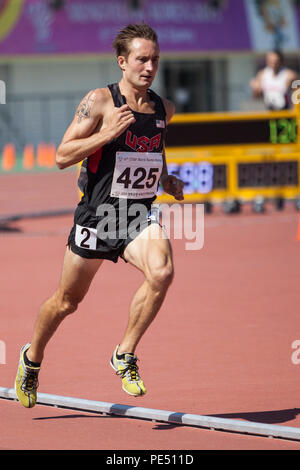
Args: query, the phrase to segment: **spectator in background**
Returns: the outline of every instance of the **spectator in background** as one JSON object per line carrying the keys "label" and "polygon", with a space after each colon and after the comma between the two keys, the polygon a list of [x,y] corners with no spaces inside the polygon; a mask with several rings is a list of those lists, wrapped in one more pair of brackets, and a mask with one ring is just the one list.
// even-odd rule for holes
{"label": "spectator in background", "polygon": [[296,72],[288,68],[284,64],[284,55],[278,50],[267,52],[266,59],[266,66],[261,70],[258,73],[250,82],[250,86],[252,90],[254,98],[262,97],[266,107],[269,110],[281,110],[291,108],[293,104],[292,104],[290,96],[291,92],[291,85],[298,77]]}

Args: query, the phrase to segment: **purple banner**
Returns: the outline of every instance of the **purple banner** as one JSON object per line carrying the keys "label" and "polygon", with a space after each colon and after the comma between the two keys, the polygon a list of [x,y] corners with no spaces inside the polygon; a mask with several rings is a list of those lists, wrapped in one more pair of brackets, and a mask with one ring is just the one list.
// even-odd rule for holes
{"label": "purple banner", "polygon": [[[269,25],[265,12],[258,11],[256,0],[220,0],[218,9],[209,0],[142,0],[135,2],[128,0],[64,0],[62,9],[54,9],[48,6],[52,3],[45,0],[0,0],[0,54],[5,55],[112,53],[111,42],[120,29],[130,23],[147,22],[158,32],[161,51],[167,53],[218,51],[241,51],[265,48],[267,39],[272,42],[275,33],[268,29]],[[298,25],[289,25],[289,29],[282,27],[282,36],[283,48],[293,49],[299,46]],[[296,16],[292,1],[284,0],[286,18],[290,13],[296,23]],[[289,43],[286,38],[292,27],[294,30],[290,34]],[[260,3],[267,5],[273,3],[265,0]],[[278,35],[278,28],[275,23],[276,33]],[[133,8],[138,2],[139,8]]]}

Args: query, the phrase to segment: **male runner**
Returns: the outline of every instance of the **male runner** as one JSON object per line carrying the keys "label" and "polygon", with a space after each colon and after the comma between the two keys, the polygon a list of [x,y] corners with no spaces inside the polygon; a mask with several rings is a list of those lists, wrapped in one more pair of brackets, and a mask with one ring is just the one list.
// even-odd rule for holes
{"label": "male runner", "polygon": [[[113,44],[122,76],[120,82],[89,92],[80,104],[73,120],[66,132],[57,151],[57,166],[62,169],[83,161],[79,181],[84,194],[75,212],[74,225],[70,233],[66,250],[60,284],[57,290],[42,306],[36,321],[32,342],[22,346],[15,386],[19,401],[26,407],[33,407],[36,403],[38,376],[46,345],[64,318],[75,311],[86,294],[97,271],[104,259],[116,262],[120,256],[145,274],[145,280],[134,296],[130,309],[128,324],[124,335],[112,355],[111,366],[121,376],[123,389],[131,395],[140,396],[146,393],[145,386],[139,374],[134,352],[142,336],[155,317],[164,299],[173,276],[173,268],[171,246],[161,226],[148,216],[160,180],[164,191],[178,199],[183,200],[183,183],[173,175],[168,175],[164,151],[164,145],[166,126],[174,113],[174,105],[169,101],[161,98],[149,89],[155,77],[159,62],[159,47],[156,33],[146,24],[128,26],[120,31]],[[104,228],[112,221],[103,209],[113,209],[111,213],[117,217],[116,228],[117,235]],[[138,203],[144,218],[139,222],[139,232],[133,223],[136,216],[132,210]],[[124,237],[124,219],[127,223]]]}
{"label": "male runner", "polygon": [[250,86],[254,97],[257,98],[262,96],[266,109],[271,110],[281,110],[291,108],[292,104],[290,95],[291,93],[291,85],[297,78],[297,73],[284,65],[284,56],[280,51],[275,50],[267,53],[266,56],[266,66],[261,70],[257,74],[250,82]]}

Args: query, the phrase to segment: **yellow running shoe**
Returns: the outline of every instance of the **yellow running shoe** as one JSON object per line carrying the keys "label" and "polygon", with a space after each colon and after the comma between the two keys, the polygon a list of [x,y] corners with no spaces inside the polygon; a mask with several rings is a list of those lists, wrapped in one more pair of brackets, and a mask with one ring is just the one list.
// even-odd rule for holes
{"label": "yellow running shoe", "polygon": [[125,353],[119,356],[117,356],[118,349],[119,345],[118,345],[115,350],[112,356],[110,363],[112,367],[116,372],[116,374],[121,376],[122,382],[122,387],[124,391],[131,395],[136,396],[146,395],[146,389],[144,384],[139,375],[138,370],[138,366],[136,365],[137,359],[136,355],[132,353]]}
{"label": "yellow running shoe", "polygon": [[32,367],[25,364],[24,354],[26,350],[28,350],[30,346],[30,342],[21,348],[20,357],[17,374],[15,382],[15,389],[17,397],[20,402],[24,407],[28,408],[32,408],[36,404],[37,396],[38,378],[38,374],[40,370],[40,367]]}

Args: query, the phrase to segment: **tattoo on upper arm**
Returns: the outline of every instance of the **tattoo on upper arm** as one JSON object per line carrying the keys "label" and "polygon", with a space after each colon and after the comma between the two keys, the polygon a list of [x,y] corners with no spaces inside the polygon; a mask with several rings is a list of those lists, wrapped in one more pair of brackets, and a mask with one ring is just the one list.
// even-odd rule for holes
{"label": "tattoo on upper arm", "polygon": [[90,112],[94,102],[95,102],[95,93],[91,92],[88,96],[84,98],[78,107],[76,112],[77,118],[78,116],[77,122],[79,123],[83,120],[81,119],[89,118],[90,116]]}

